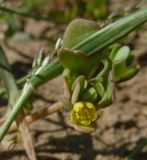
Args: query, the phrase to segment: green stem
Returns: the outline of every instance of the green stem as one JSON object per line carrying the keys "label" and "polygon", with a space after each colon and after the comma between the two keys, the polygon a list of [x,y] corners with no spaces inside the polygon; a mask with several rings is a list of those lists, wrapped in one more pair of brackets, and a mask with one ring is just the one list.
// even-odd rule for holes
{"label": "green stem", "polygon": [[16,85],[15,80],[12,74],[11,75],[11,70],[6,57],[2,48],[0,46],[0,69],[2,77],[3,80],[5,84],[8,97],[10,106],[12,107],[14,104],[17,96],[17,99],[19,95],[17,86]]}
{"label": "green stem", "polygon": [[0,137],[0,141],[2,140],[5,135],[5,134],[8,130],[10,126],[9,123],[10,125],[12,121],[13,123],[13,121],[16,117],[16,114],[17,116],[20,110],[22,105],[27,98],[29,98],[29,97],[32,93],[33,88],[30,86],[25,90],[26,91],[22,93],[24,94],[21,94],[20,98],[18,100],[15,105],[15,109],[12,109],[12,110],[9,114],[7,119],[3,126],[2,130],[1,128]]}
{"label": "green stem", "polygon": [[[12,110],[15,105],[15,101],[16,102],[19,96],[19,89],[17,87],[15,79],[11,72],[10,66],[8,62],[4,52],[2,48],[0,48],[0,69],[3,80],[6,87],[7,95],[8,95],[9,105],[9,106]],[[22,109],[21,108],[21,112],[17,115],[19,116],[15,117],[16,121],[16,124],[20,126],[18,127],[23,143],[24,147],[29,158],[34,160],[36,159],[36,155],[35,155],[33,143],[29,129],[26,122],[24,121],[23,123],[22,120],[24,119],[25,115]],[[13,119],[13,116],[12,117]]]}
{"label": "green stem", "polygon": [[63,68],[60,63],[59,63],[56,58],[56,60],[55,60],[47,66],[47,71],[46,69],[41,72],[41,74],[39,73],[35,76],[33,76],[30,80],[29,84],[22,93],[15,105],[13,110],[8,114],[8,117],[3,125],[3,126],[0,132],[0,143],[1,141],[7,132],[11,124],[18,114],[20,110],[22,107],[22,106],[30,96],[32,93],[34,89],[35,88],[40,85],[51,79],[52,79],[61,74],[63,70]]}
{"label": "green stem", "polygon": [[[23,77],[16,82],[16,84],[19,86],[17,87],[23,86],[21,85],[25,83],[27,78],[29,77],[27,76],[25,76]],[[6,93],[6,89],[4,88],[3,87],[0,91],[0,97],[4,96]]]}
{"label": "green stem", "polygon": [[[146,21],[147,21],[147,9],[143,9],[145,10],[139,11],[131,15],[121,19],[98,31],[80,43],[71,49],[76,50],[82,50],[85,54],[89,55],[88,56],[96,53],[100,54],[99,50],[101,50],[107,46],[115,42],[129,33],[137,27]],[[26,89],[19,98],[11,113],[8,116],[0,132],[0,141],[2,140],[4,136],[7,132],[11,124],[17,115],[22,106],[30,95],[32,94],[33,88],[35,88],[61,74],[63,70],[63,68],[60,63],[58,59],[56,59],[47,66],[42,70],[35,76],[34,76],[30,79],[31,87]]]}

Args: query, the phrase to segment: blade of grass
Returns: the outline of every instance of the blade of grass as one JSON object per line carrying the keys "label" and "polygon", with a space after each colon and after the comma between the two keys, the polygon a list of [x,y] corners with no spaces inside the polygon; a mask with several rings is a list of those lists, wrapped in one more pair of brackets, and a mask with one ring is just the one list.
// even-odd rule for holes
{"label": "blade of grass", "polygon": [[[13,105],[14,107],[16,101],[19,96],[19,91],[16,85],[15,80],[11,72],[10,67],[8,63],[7,59],[1,47],[0,50],[0,69],[2,77],[3,80],[5,84],[8,97],[9,103],[10,108],[13,109]],[[23,110],[21,110],[21,111],[18,115],[16,119],[16,124],[17,122],[18,129],[21,135],[22,141],[23,139],[23,144],[27,154],[30,160],[36,160],[36,157],[33,144],[32,138],[27,125],[26,121],[23,121],[25,114],[24,115]]]}
{"label": "blade of grass", "polygon": [[139,11],[126,17],[122,18],[98,31],[83,41],[79,44],[78,44],[72,49],[78,50],[82,50],[85,54],[86,52],[88,56],[94,54],[105,47],[122,38],[139,26],[145,22],[146,20],[147,22],[147,9],[143,9],[145,10]]}
{"label": "blade of grass", "polygon": [[[109,45],[117,41],[118,40],[131,32],[137,27],[147,21],[147,9],[144,9],[124,18],[120,19],[120,20],[113,23],[98,31],[71,49],[78,50],[82,50],[85,54],[90,55],[97,53]],[[9,117],[5,122],[0,132],[0,141],[1,141],[7,132],[11,124],[15,118],[22,106],[28,98],[32,93],[34,88],[35,88],[48,81],[56,77],[62,73],[63,69],[58,59],[55,59],[49,64],[44,68],[39,71],[37,75],[32,77],[30,80],[30,84],[21,95],[15,105],[14,108],[8,116]]]}
{"label": "blade of grass", "polygon": [[[16,81],[16,83],[18,87],[23,86],[21,85],[25,83],[27,78],[29,77],[27,76],[25,76]],[[7,89],[3,88],[1,89],[0,90],[0,97],[4,96],[6,94],[6,90]]]}

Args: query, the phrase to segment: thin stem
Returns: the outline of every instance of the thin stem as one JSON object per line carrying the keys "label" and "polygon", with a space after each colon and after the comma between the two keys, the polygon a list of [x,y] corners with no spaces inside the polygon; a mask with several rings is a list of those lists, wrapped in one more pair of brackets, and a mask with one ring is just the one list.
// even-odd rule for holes
{"label": "thin stem", "polygon": [[[63,105],[60,101],[52,105],[37,112],[35,112],[25,117],[25,121],[26,121],[28,125],[38,120],[50,115],[55,113],[59,111],[59,110],[63,108]],[[17,127],[16,123],[14,121],[9,129],[8,133],[10,133],[16,131]],[[5,119],[3,118],[1,119],[0,120],[0,125],[1,125],[3,124]]]}
{"label": "thin stem", "polygon": [[[1,74],[5,84],[8,97],[9,103],[10,108],[13,109],[13,105],[14,107],[16,101],[19,96],[19,91],[15,82],[15,80],[11,72],[10,67],[4,52],[2,48],[0,48],[0,59],[1,69],[0,67]],[[16,118],[16,123],[21,135],[21,139],[22,137],[24,147],[28,156],[31,160],[36,160],[36,157],[33,144],[31,135],[29,131],[29,129],[26,122],[24,120],[22,123],[22,119],[24,119],[25,115],[22,109],[21,111]]]}
{"label": "thin stem", "polygon": [[[27,76],[25,76],[16,81],[17,86],[19,87],[23,85],[26,81],[27,77],[28,79],[28,74]],[[0,97],[4,96],[6,94],[6,90],[7,89],[3,88],[1,89],[0,90]]]}
{"label": "thin stem", "polygon": [[[57,60],[54,60],[48,67],[47,65],[48,70],[43,70],[41,73],[43,74],[38,73],[37,75],[32,77],[32,79],[30,79],[30,82],[22,93],[18,100],[17,101],[15,105],[15,109],[12,110],[8,115],[8,117],[3,125],[3,126],[0,132],[0,141],[2,140],[9,128],[11,124],[16,117],[22,107],[22,106],[30,96],[32,93],[34,89],[34,87],[36,87],[41,84],[46,82],[48,80],[53,78],[62,73],[63,69],[60,63],[57,63]],[[47,73],[48,77],[46,75]]]}
{"label": "thin stem", "polygon": [[25,99],[28,98],[29,98],[30,94],[31,96],[32,91],[32,87],[28,87],[24,93],[23,91],[23,93],[18,100],[15,106],[16,109],[14,110],[13,108],[12,110],[8,115],[9,118],[7,118],[3,126],[3,129],[1,129],[0,136],[0,142],[2,140],[5,134],[9,128],[10,125],[8,124],[11,124],[16,117],[16,114],[17,116],[19,112],[22,107],[21,108],[20,104],[23,104]]}

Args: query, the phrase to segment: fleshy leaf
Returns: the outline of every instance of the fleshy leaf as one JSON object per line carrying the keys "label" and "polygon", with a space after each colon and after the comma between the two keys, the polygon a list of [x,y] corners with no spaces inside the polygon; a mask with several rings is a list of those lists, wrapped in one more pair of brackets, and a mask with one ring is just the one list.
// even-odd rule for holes
{"label": "fleshy leaf", "polygon": [[68,26],[64,34],[62,46],[64,48],[71,48],[78,44],[86,38],[88,37],[97,31],[99,27],[94,21],[87,20],[79,18],[74,20],[68,25]]}
{"label": "fleshy leaf", "polygon": [[134,65],[127,67],[125,72],[122,76],[120,80],[117,82],[120,82],[128,80],[135,76],[138,72],[140,67],[137,65]]}
{"label": "fleshy leaf", "polygon": [[116,44],[114,45],[113,46],[113,47],[109,57],[109,58],[112,62],[113,60],[121,46],[120,44]]}
{"label": "fleshy leaf", "polygon": [[105,90],[103,84],[101,82],[97,82],[93,84],[95,85],[94,86],[98,94],[98,96],[99,94],[101,98],[104,94]]}
{"label": "fleshy leaf", "polygon": [[124,46],[120,48],[116,53],[116,54],[113,59],[113,62],[118,61],[126,60],[129,56],[130,50],[128,46]]}
{"label": "fleshy leaf", "polygon": [[131,65],[132,64],[135,57],[135,51],[131,51],[129,55],[129,56],[126,61],[126,65]]}
{"label": "fleshy leaf", "polygon": [[97,109],[103,108],[108,106],[112,104],[113,100],[113,89],[111,80],[109,79],[108,81],[106,90],[101,100],[98,102]]}
{"label": "fleshy leaf", "polygon": [[88,76],[99,66],[100,62],[100,58],[101,56],[100,54],[96,54],[90,57],[88,57],[80,51],[73,51],[69,49],[65,48],[61,48],[58,52],[58,56],[60,61],[65,68],[67,68],[73,72],[80,74],[85,74],[83,75]]}
{"label": "fleshy leaf", "polygon": [[122,60],[123,61],[119,61],[112,64],[112,71],[114,83],[115,82],[121,81],[120,80],[126,69],[126,62]]}
{"label": "fleshy leaf", "polygon": [[71,91],[73,91],[75,87],[78,82],[80,83],[80,92],[82,93],[84,90],[85,89],[87,88],[88,83],[84,76],[82,75],[78,77],[77,77],[73,83],[71,89]]}
{"label": "fleshy leaf", "polygon": [[81,99],[84,101],[88,101],[93,102],[93,103],[97,100],[98,96],[97,92],[95,88],[91,86],[92,87],[88,87],[85,91],[86,92],[82,92],[84,93],[81,95]]}

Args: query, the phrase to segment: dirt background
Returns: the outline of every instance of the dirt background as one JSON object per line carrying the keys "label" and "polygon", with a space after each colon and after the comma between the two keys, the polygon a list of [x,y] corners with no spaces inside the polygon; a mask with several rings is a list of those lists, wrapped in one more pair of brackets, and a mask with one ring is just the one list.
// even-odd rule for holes
{"label": "dirt background", "polygon": [[[31,131],[34,138],[34,142],[38,160],[121,160],[130,153],[133,149],[144,141],[147,137],[147,24],[140,29],[132,34],[124,40],[131,48],[136,50],[136,59],[141,67],[140,72],[133,79],[121,84],[116,87],[116,96],[115,103],[108,108],[104,109],[97,121],[98,127],[94,133],[90,134],[82,134],[75,131],[66,124],[62,112],[57,113],[47,117],[34,123],[30,127]],[[42,44],[46,43],[46,41],[37,40],[19,41],[10,40],[4,41],[0,41],[5,50],[10,63],[11,63],[12,70],[16,78],[18,78],[26,74],[31,67],[32,59],[36,57],[39,49]],[[37,89],[34,93],[36,99],[34,103],[34,111],[48,106],[59,100],[63,92],[63,84],[60,76]],[[52,23],[43,22],[41,21],[27,20],[24,31],[37,37],[43,33],[52,39],[47,45],[47,50],[51,50],[53,46],[53,42],[58,38],[56,37],[63,35],[65,25],[61,25],[59,26]],[[21,144],[18,144],[14,150],[7,150],[8,144],[6,140],[10,138],[7,136],[0,147],[0,160],[27,160],[27,157],[23,149]],[[118,0],[113,2],[110,7],[110,11],[122,9],[133,1],[123,4],[121,0]],[[0,102],[0,116],[2,117],[6,111],[7,100],[1,97]],[[144,148],[141,154],[137,156],[135,160],[147,160],[147,148]]]}

